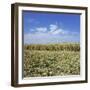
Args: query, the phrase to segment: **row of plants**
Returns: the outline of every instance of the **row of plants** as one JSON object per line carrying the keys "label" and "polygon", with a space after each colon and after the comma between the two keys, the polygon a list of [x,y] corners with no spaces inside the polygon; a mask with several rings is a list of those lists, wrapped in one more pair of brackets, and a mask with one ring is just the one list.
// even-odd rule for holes
{"label": "row of plants", "polygon": [[64,51],[62,50],[66,51],[64,50],[69,51],[80,51],[80,44],[78,43],[63,43],[61,44],[34,44],[26,45],[24,46],[25,50],[42,50],[53,51],[57,51],[61,50]]}

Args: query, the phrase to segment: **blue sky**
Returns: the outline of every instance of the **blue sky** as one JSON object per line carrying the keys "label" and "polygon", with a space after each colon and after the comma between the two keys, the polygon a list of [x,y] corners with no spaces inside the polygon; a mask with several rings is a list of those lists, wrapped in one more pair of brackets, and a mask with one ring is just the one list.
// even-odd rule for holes
{"label": "blue sky", "polygon": [[23,16],[23,20],[24,36],[24,44],[41,44],[54,43],[69,42],[80,42],[80,15],[78,14],[74,14],[58,13],[50,13],[42,12],[44,13],[39,12],[25,11],[24,10],[22,14]]}

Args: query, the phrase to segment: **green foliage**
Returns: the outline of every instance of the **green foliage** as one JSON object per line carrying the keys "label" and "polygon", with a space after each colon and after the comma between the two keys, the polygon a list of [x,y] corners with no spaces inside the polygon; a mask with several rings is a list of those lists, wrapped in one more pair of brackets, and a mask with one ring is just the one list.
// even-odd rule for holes
{"label": "green foliage", "polygon": [[[63,44],[56,44],[58,45],[54,44],[56,45],[52,44],[54,45],[48,44],[50,45],[35,45],[33,46],[29,45],[25,46],[24,55],[24,77],[35,77],[50,76],[56,76],[71,75],[79,75],[80,73],[80,54],[79,49],[80,51],[79,44],[68,44],[66,46],[66,43],[63,47]],[[71,47],[69,46],[71,45]],[[70,48],[72,47],[72,49]]]}

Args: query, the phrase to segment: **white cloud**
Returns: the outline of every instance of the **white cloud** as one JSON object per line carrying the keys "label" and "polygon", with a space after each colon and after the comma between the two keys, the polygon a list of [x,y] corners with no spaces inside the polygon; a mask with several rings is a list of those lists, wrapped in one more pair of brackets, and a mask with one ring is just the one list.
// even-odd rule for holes
{"label": "white cloud", "polygon": [[64,34],[64,30],[60,29],[58,29],[54,31],[51,33],[56,35],[57,34]]}
{"label": "white cloud", "polygon": [[36,31],[33,33],[38,33],[36,34],[41,33],[43,34],[44,33],[52,34],[50,35],[55,34],[53,35],[60,34],[58,35],[62,34],[66,34],[67,32],[67,31],[61,28],[60,27],[57,23],[56,24],[52,24],[48,25],[49,27],[50,28],[44,27],[37,27],[33,29],[29,29],[32,31]]}
{"label": "white cloud", "polygon": [[54,43],[67,42],[77,42],[78,41],[79,42],[80,37],[78,36],[74,37],[76,36],[70,35],[54,35],[56,34],[52,35],[48,33],[33,33],[35,34],[27,33],[29,34],[25,34],[24,37],[24,44],[41,44]]}
{"label": "white cloud", "polygon": [[34,33],[30,33],[24,34],[24,43],[27,44],[31,44],[29,43],[34,44],[40,44],[53,43],[68,42],[75,41],[73,42],[77,41],[76,42],[78,41],[79,43],[80,36],[78,32],[70,32],[70,30],[65,30],[62,28],[57,24],[51,24],[50,23],[49,28],[45,27],[37,27],[34,29],[32,30],[36,31]]}
{"label": "white cloud", "polygon": [[38,33],[36,34],[41,33],[39,34],[47,33],[53,35],[55,35],[60,34],[58,35],[62,34],[66,34],[67,31],[66,31],[58,26],[58,24],[51,24],[50,23],[49,28],[45,27],[37,27],[33,29],[30,30],[32,31],[36,31],[33,33]]}
{"label": "white cloud", "polygon": [[58,35],[63,34],[67,34],[67,31],[63,29],[56,23],[57,24],[52,24],[48,27],[51,27],[48,29],[50,29],[49,33],[53,34],[57,35],[55,34],[60,34]]}
{"label": "white cloud", "polygon": [[55,31],[58,27],[59,26],[55,24],[51,24],[49,27],[50,31],[51,32]]}
{"label": "white cloud", "polygon": [[45,27],[37,27],[36,30],[38,32],[46,32],[47,30],[47,28]]}

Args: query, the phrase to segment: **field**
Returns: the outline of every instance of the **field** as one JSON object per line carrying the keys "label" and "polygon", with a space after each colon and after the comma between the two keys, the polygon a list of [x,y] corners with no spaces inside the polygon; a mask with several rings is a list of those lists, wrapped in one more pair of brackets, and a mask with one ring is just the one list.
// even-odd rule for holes
{"label": "field", "polygon": [[25,45],[24,48],[24,77],[40,77],[44,76],[42,77],[51,76],[58,76],[73,75],[79,75],[80,73],[80,47],[79,43],[63,43],[61,44],[45,44],[43,45],[39,44]]}

